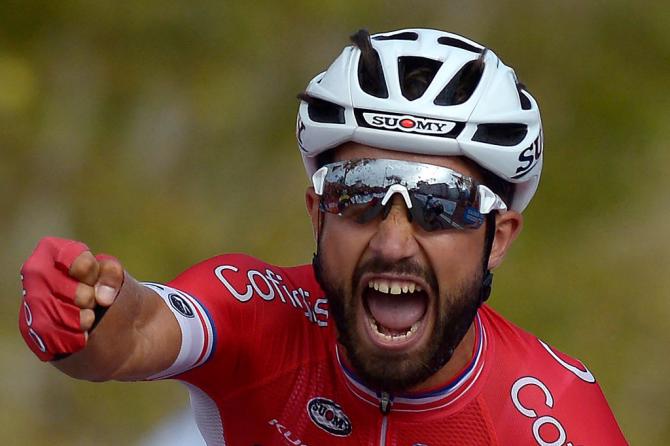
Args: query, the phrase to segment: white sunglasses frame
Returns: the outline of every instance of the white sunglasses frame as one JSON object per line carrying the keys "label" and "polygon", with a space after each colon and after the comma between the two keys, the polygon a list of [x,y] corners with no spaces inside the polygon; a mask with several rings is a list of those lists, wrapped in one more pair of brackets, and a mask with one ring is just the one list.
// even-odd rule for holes
{"label": "white sunglasses frame", "polygon": [[[503,200],[488,187],[481,184],[477,186],[477,190],[479,201],[479,207],[478,211],[482,214],[486,215],[493,211],[499,211],[504,212],[508,209]],[[381,203],[384,207],[394,194],[399,193],[403,198],[408,209],[412,209],[412,205],[407,187],[400,184],[393,184],[388,189]],[[326,165],[317,170],[312,176],[312,182],[315,192],[318,196],[322,196],[326,176],[328,172],[328,166]]]}

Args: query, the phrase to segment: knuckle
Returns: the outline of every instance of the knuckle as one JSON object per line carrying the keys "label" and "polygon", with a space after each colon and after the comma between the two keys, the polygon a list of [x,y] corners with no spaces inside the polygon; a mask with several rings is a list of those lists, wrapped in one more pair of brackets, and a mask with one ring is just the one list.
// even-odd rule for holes
{"label": "knuckle", "polygon": [[108,259],[103,262],[102,267],[105,275],[113,278],[118,279],[123,276],[123,268],[121,264],[118,260],[114,259]]}
{"label": "knuckle", "polygon": [[82,283],[78,284],[75,296],[75,305],[81,308],[94,308],[95,304],[95,293],[93,287],[92,287]]}
{"label": "knuckle", "polygon": [[95,314],[93,310],[89,309],[81,309],[80,312],[80,328],[83,330],[88,330],[93,324],[95,320]]}
{"label": "knuckle", "polygon": [[53,256],[54,251],[54,247],[58,246],[59,242],[61,242],[64,240],[54,237],[44,237],[40,239],[33,252],[33,256],[42,256],[46,255],[49,256]]}
{"label": "knuckle", "polygon": [[124,271],[122,266],[119,261],[116,261],[111,264],[112,269],[112,274],[113,274],[119,278],[123,276]]}
{"label": "knuckle", "polygon": [[56,237],[52,237],[48,236],[49,237],[44,237],[39,240],[35,250],[36,252],[48,249],[50,246],[54,245],[57,241]]}
{"label": "knuckle", "polygon": [[85,252],[76,259],[72,266],[73,272],[80,274],[87,274],[93,272],[97,266],[97,262],[93,256],[89,253]]}
{"label": "knuckle", "polygon": [[31,256],[23,265],[20,271],[20,274],[23,280],[25,277],[34,275],[39,269],[40,268],[37,268],[34,261],[33,260],[33,256]]}

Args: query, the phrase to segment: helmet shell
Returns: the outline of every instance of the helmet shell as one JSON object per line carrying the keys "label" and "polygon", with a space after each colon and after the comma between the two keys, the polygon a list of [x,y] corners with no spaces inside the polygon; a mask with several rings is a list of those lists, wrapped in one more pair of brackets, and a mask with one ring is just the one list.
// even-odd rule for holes
{"label": "helmet shell", "polygon": [[[543,135],[539,109],[536,101],[518,81],[513,70],[507,66],[491,51],[475,42],[455,34],[429,29],[405,29],[371,36],[371,44],[378,55],[387,95],[374,95],[366,91],[359,81],[360,49],[354,45],[346,47],[329,68],[312,79],[305,90],[305,95],[330,105],[337,111],[335,119],[323,119],[311,110],[312,105],[304,100],[299,105],[296,132],[302,157],[309,177],[317,170],[316,156],[349,141],[380,148],[421,154],[466,157],[499,177],[516,185],[510,208],[520,212],[525,209],[538,187],[543,161]],[[440,64],[424,93],[418,98],[408,99],[401,90],[400,75],[401,58],[427,58]],[[467,64],[481,58],[484,64],[479,81],[469,97],[462,103],[441,105],[439,95]],[[516,129],[514,138],[500,136],[500,130]]]}

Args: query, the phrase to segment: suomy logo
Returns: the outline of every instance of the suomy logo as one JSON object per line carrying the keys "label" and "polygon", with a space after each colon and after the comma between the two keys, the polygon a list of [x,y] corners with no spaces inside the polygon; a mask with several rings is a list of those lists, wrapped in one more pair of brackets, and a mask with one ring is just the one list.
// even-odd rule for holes
{"label": "suomy logo", "polygon": [[543,150],[543,134],[542,130],[532,145],[527,148],[519,154],[518,160],[521,164],[516,168],[516,174],[511,178],[517,179],[523,177],[535,167],[541,158]]}
{"label": "suomy logo", "polygon": [[419,117],[407,115],[394,115],[379,113],[365,112],[362,114],[366,123],[372,127],[418,133],[430,135],[444,135],[450,132],[456,125],[454,122]]}
{"label": "suomy logo", "polygon": [[332,435],[344,437],[350,435],[352,431],[352,426],[349,419],[338,404],[326,398],[313,398],[308,403],[307,410],[312,421],[319,427]]}

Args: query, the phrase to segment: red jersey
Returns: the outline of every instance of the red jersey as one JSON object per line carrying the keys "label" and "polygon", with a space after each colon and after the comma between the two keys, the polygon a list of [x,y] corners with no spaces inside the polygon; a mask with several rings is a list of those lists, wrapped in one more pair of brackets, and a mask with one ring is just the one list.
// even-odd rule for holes
{"label": "red jersey", "polygon": [[215,257],[192,267],[168,285],[144,284],[158,292],[172,310],[182,329],[182,348],[173,366],[149,379],[176,378],[187,384],[198,425],[208,445],[276,445],[311,446],[342,445],[418,446],[519,445],[615,446],[627,444],[593,375],[578,361],[563,354],[502,318],[488,306],[481,307],[474,321],[476,333],[471,360],[450,382],[424,392],[389,395],[366,387],[340,357],[326,299],[315,278],[311,265],[286,268],[271,266],[248,256],[235,254]]}

